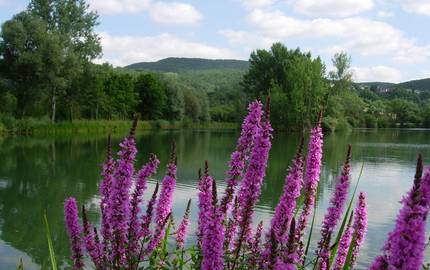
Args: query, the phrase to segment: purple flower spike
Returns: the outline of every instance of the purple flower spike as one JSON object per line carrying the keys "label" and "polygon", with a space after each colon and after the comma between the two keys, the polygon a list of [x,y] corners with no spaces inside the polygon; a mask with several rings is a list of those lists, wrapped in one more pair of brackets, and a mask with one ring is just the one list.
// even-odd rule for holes
{"label": "purple flower spike", "polygon": [[217,204],[216,187],[215,180],[213,180],[212,193],[213,195],[211,209],[210,218],[204,229],[205,229],[204,234],[202,241],[202,246],[203,258],[201,266],[201,270],[222,270],[224,267],[223,251],[224,235],[224,229],[223,224],[224,216],[220,208]]}
{"label": "purple flower spike", "polygon": [[[284,190],[279,202],[275,209],[275,213],[271,221],[271,226],[269,230],[266,234],[266,239],[270,239],[272,230],[275,235],[275,239],[278,245],[285,245],[288,238],[287,232],[294,214],[296,207],[296,202],[300,195],[300,191],[303,183],[303,164],[302,153],[304,140],[302,136],[295,157],[293,160],[288,173],[285,179]],[[263,260],[268,262],[271,248],[271,241],[266,241],[265,248],[263,255]]]}
{"label": "purple flower spike", "polygon": [[285,181],[283,193],[277,206],[276,205],[275,213],[272,219],[271,224],[271,228],[274,232],[277,240],[280,244],[284,244],[285,233],[290,226],[290,222],[293,216],[296,206],[296,202],[299,196],[303,181],[303,161],[301,156],[303,147],[303,137],[302,137],[295,157],[290,168],[289,167],[289,172],[285,179]]}
{"label": "purple flower spike", "polygon": [[85,247],[93,262],[96,267],[96,269],[101,269],[102,255],[102,250],[100,244],[97,243],[96,238],[95,229],[88,221],[86,213],[86,210],[84,206],[82,206],[82,215],[83,223],[84,241]]}
{"label": "purple flower spike", "polygon": [[237,197],[235,197],[233,206],[232,215],[227,225],[226,230],[224,246],[224,249],[229,252],[231,252],[233,247],[233,242],[232,240],[235,235],[237,231],[238,219],[238,206],[239,208]]}
{"label": "purple flower spike", "polygon": [[82,229],[78,221],[78,209],[76,199],[72,197],[66,199],[64,206],[65,222],[70,241],[73,263],[73,269],[80,269],[84,267],[83,256],[83,248],[82,241],[81,237]]}
{"label": "purple flower spike", "polygon": [[140,237],[146,238],[149,237],[150,233],[150,228],[149,228],[152,221],[153,216],[153,212],[157,199],[157,195],[159,188],[159,184],[157,181],[154,191],[150,200],[148,201],[145,214],[142,218],[141,231]]}
{"label": "purple flower spike", "polygon": [[310,216],[311,216],[315,202],[315,198],[316,192],[320,177],[321,166],[322,158],[323,139],[323,135],[321,127],[322,111],[321,111],[316,125],[311,131],[311,133],[306,161],[306,172],[304,178],[304,184],[305,200],[303,206],[303,210],[298,220],[296,230],[296,242],[299,243],[299,252],[301,255],[303,246],[302,241],[302,237]]}
{"label": "purple flower spike", "polygon": [[240,252],[241,243],[245,240],[245,244],[249,240],[251,231],[250,225],[252,224],[253,209],[261,193],[261,187],[264,178],[271,146],[271,141],[273,129],[272,128],[269,119],[269,106],[267,106],[265,118],[261,128],[258,133],[255,140],[254,147],[250,156],[248,167],[240,188],[238,195],[239,208],[238,221],[240,229],[239,236],[237,240],[237,248]]}
{"label": "purple flower spike", "polygon": [[167,171],[166,175],[163,179],[161,186],[161,189],[158,201],[157,200],[156,217],[156,231],[161,233],[153,235],[152,246],[148,249],[153,249],[158,245],[160,240],[164,237],[164,230],[161,229],[165,224],[167,216],[171,213],[173,195],[176,185],[176,160],[175,145],[173,142],[172,147],[172,151],[171,158],[167,166]]}
{"label": "purple flower spike", "polygon": [[154,174],[155,174],[157,169],[160,162],[154,154],[150,154],[150,160],[137,174],[136,185],[135,190],[132,197],[131,203],[131,207],[129,231],[129,242],[128,247],[131,254],[137,255],[139,251],[139,246],[138,241],[141,234],[141,225],[138,219],[138,217],[140,210],[139,206],[142,201],[143,194],[147,187],[147,179]]}
{"label": "purple flower spike", "polygon": [[114,173],[114,180],[112,184],[112,190],[109,198],[108,205],[105,209],[108,217],[113,235],[112,246],[112,259],[116,261],[123,266],[127,263],[126,256],[126,245],[128,241],[128,223],[130,216],[130,190],[132,183],[132,178],[134,171],[134,163],[137,151],[134,136],[135,130],[137,123],[137,119],[135,119],[129,136],[124,139],[120,144],[121,149],[118,154],[119,156]]}
{"label": "purple flower spike", "polygon": [[356,235],[351,258],[351,267],[353,267],[356,263],[359,253],[364,241],[367,230],[367,211],[366,198],[364,193],[360,192],[358,201],[355,209],[354,224],[354,229]]}
{"label": "purple flower spike", "polygon": [[260,241],[262,233],[263,227],[263,221],[259,221],[261,222],[257,226],[255,234],[252,240],[248,243],[251,254],[249,259],[248,262],[249,265],[257,265],[260,263],[260,259],[262,251],[260,247]]}
{"label": "purple flower spike", "polygon": [[349,144],[346,158],[345,163],[343,167],[342,173],[336,186],[334,192],[330,201],[330,205],[324,218],[321,229],[321,238],[319,244],[319,250],[318,254],[320,261],[320,268],[324,269],[323,264],[326,265],[330,255],[329,248],[330,248],[330,244],[327,237],[333,233],[341,217],[348,195],[348,191],[350,183],[350,170],[351,150],[351,146]]}
{"label": "purple flower spike", "polygon": [[111,141],[111,137],[109,134],[108,139],[106,155],[106,159],[102,169],[102,175],[103,179],[100,185],[100,195],[101,199],[100,206],[102,218],[101,225],[101,232],[103,239],[104,252],[107,253],[108,243],[111,239],[111,231],[109,217],[106,212],[105,209],[108,205],[113,179],[114,167],[114,161],[112,157]]}
{"label": "purple flower spike", "polygon": [[353,227],[351,227],[352,215],[351,213],[348,224],[346,229],[342,235],[339,241],[338,251],[337,252],[336,259],[333,266],[333,270],[342,270],[344,267],[348,253],[350,247],[353,234]]}
{"label": "purple flower spike", "polygon": [[417,270],[421,269],[424,259],[424,255],[426,238],[425,235],[426,221],[430,207],[430,168],[426,168],[423,177],[422,174],[423,168],[421,155],[419,155],[417,165],[414,184],[412,190],[402,200],[403,206],[397,217],[395,227],[393,231],[389,233],[387,241],[384,246],[382,255],[377,258],[369,269],[391,269],[398,269]]}
{"label": "purple flower spike", "polygon": [[237,143],[236,151],[232,153],[230,162],[229,163],[229,169],[227,172],[227,180],[226,178],[227,185],[224,196],[221,202],[221,206],[223,213],[226,213],[232,201],[235,189],[240,178],[242,177],[245,166],[245,161],[248,159],[249,153],[253,146],[253,142],[260,128],[261,117],[263,112],[262,111],[262,105],[260,101],[255,101],[250,103],[248,107],[248,114],[244,120],[242,127],[242,131]]}
{"label": "purple flower spike", "polygon": [[212,186],[213,178],[208,175],[208,164],[206,160],[205,165],[205,171],[203,176],[201,176],[198,185],[199,192],[198,195],[198,206],[199,210],[198,215],[198,226],[197,233],[199,245],[200,245],[204,236],[206,230],[207,224],[210,218],[212,209]]}
{"label": "purple flower spike", "polygon": [[191,198],[188,202],[183,219],[178,228],[177,233],[176,240],[177,248],[179,249],[183,248],[185,238],[190,221],[189,220],[190,209],[191,203]]}

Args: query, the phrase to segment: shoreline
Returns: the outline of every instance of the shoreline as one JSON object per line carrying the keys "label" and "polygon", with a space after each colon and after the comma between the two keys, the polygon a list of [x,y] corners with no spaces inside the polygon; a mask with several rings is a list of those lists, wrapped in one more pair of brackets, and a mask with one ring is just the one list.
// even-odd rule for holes
{"label": "shoreline", "polygon": [[[122,133],[129,130],[133,120],[76,120],[72,122],[63,121],[55,123],[47,122],[40,120],[32,120],[24,119],[22,120],[18,120],[11,127],[0,126],[0,136],[11,136],[22,135],[26,136],[39,135],[54,135],[89,134],[103,134],[112,133],[110,134]],[[203,129],[236,130],[240,128],[240,124],[227,122],[196,122],[191,123],[187,121],[147,120],[138,121],[137,131],[158,130],[168,130],[191,129]]]}

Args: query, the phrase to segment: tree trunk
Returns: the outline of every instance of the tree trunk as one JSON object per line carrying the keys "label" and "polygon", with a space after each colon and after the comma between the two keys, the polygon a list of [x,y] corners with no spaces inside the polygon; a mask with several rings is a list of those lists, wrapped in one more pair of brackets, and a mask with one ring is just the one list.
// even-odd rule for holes
{"label": "tree trunk", "polygon": [[51,103],[51,122],[53,123],[55,122],[56,114],[56,100],[55,89],[52,90]]}

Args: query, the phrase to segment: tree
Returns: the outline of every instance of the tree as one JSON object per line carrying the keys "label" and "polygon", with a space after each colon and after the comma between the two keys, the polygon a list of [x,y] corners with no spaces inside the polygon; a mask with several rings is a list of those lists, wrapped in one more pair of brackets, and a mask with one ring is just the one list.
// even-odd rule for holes
{"label": "tree", "polygon": [[[53,33],[48,33],[46,23],[39,18],[27,12],[21,12],[2,25],[0,45],[0,51],[5,65],[8,67],[6,75],[15,85],[18,112],[15,113],[21,117],[26,116],[27,113],[35,112],[45,96],[64,88],[65,84],[64,69],[64,64],[66,60],[59,36]],[[53,116],[55,120],[55,102],[53,109]]]}
{"label": "tree", "polygon": [[312,58],[311,53],[303,53],[298,49],[290,50],[280,43],[276,43],[271,46],[270,51],[260,50],[251,53],[249,71],[244,76],[242,84],[246,93],[252,98],[262,98],[267,95],[270,89],[276,88],[274,95],[274,101],[278,107],[284,109],[276,113],[275,124],[282,125],[292,129],[301,129],[315,119],[326,94],[325,71],[325,67],[320,58]]}
{"label": "tree", "polygon": [[140,99],[139,107],[139,111],[142,115],[142,119],[149,119],[153,120],[162,118],[165,110],[167,97],[165,89],[155,74],[149,73],[138,75],[134,85],[135,90],[138,94]]}
{"label": "tree", "polygon": [[400,98],[396,98],[388,102],[388,109],[395,123],[400,123],[401,127],[408,123],[419,123],[423,120],[420,115],[420,110],[417,104]]}
{"label": "tree", "polygon": [[94,59],[101,54],[100,39],[93,29],[97,25],[98,14],[89,10],[89,5],[83,0],[78,0],[74,1],[68,0],[31,0],[27,10],[31,15],[40,19],[46,24],[46,31],[48,36],[54,36],[58,38],[58,42],[56,43],[61,50],[63,60],[62,64],[57,63],[58,74],[62,79],[61,87],[55,86],[47,79],[46,84],[51,86],[48,94],[51,105],[51,120],[54,122],[56,118],[57,102],[59,97],[63,97],[63,101],[69,109],[70,119],[72,119],[73,111],[73,106],[77,103],[78,93],[74,93],[79,76],[82,72],[84,67],[89,61]]}
{"label": "tree", "polygon": [[178,79],[176,74],[165,74],[161,77],[163,85],[166,90],[166,104],[164,114],[165,118],[169,120],[176,120],[180,121],[184,119],[183,118],[185,113],[185,105],[183,87],[178,83]]}
{"label": "tree", "polygon": [[42,19],[47,25],[49,32],[57,32],[61,37],[64,48],[70,51],[74,51],[82,61],[90,61],[100,56],[101,52],[100,38],[94,30],[94,29],[98,24],[98,15],[95,11],[90,11],[89,3],[88,5],[85,0],[31,0],[28,6],[28,11],[34,15]]}
{"label": "tree", "polygon": [[352,78],[353,74],[351,70],[350,71],[351,65],[351,57],[347,53],[343,51],[335,54],[332,59],[332,63],[336,70],[329,72],[329,77],[333,83],[333,89],[335,93],[339,93],[340,91],[349,90],[352,83]]}
{"label": "tree", "polygon": [[139,102],[138,94],[134,90],[134,82],[132,77],[128,74],[112,70],[108,76],[105,82],[105,91],[108,97],[109,95],[109,100],[107,108],[109,118],[117,118],[124,119],[131,118],[135,111],[136,107]]}
{"label": "tree", "polygon": [[108,106],[109,98],[105,90],[105,81],[107,80],[110,73],[113,69],[110,65],[106,64],[100,65],[89,63],[84,66],[84,71],[79,82],[78,88],[79,96],[78,100],[82,107],[83,112],[85,117],[93,119],[97,119],[108,116]]}

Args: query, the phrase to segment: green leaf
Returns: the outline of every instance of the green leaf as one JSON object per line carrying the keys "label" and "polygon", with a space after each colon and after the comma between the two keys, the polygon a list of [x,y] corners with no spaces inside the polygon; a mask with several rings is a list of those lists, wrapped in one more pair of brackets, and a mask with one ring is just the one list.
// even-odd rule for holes
{"label": "green leaf", "polygon": [[44,217],[44,219],[46,234],[48,245],[49,253],[52,269],[53,270],[57,270],[57,265],[54,251],[52,241],[49,225],[47,215],[45,210]]}
{"label": "green leaf", "polygon": [[357,231],[355,230],[351,241],[345,262],[343,269],[344,270],[349,270],[351,267],[352,253],[355,246],[354,244],[356,239]]}
{"label": "green leaf", "polygon": [[307,242],[304,255],[303,264],[304,265],[306,264],[306,260],[310,244],[312,236],[313,228],[314,228],[316,212],[317,208],[317,195],[316,193],[315,198],[314,208],[313,215],[311,225]]}

